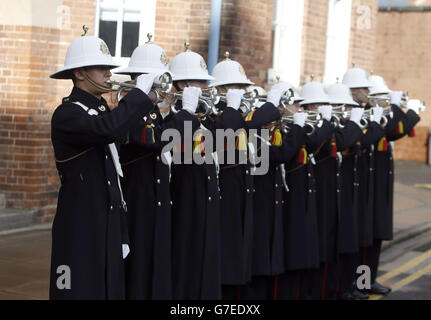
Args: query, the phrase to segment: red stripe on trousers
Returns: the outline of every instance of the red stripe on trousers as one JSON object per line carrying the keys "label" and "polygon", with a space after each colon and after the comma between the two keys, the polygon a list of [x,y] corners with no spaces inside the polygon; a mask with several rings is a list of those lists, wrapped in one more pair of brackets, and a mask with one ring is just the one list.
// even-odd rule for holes
{"label": "red stripe on trousers", "polygon": [[301,282],[299,278],[298,280],[298,284],[297,291],[296,300],[299,300],[300,293],[300,289],[301,283],[299,282]]}
{"label": "red stripe on trousers", "polygon": [[321,295],[321,300],[324,300],[325,294],[325,288],[326,284],[327,272],[328,263],[325,263],[325,267],[323,279]]}
{"label": "red stripe on trousers", "polygon": [[278,284],[278,276],[275,276],[274,285],[274,293],[273,300],[277,300],[277,296]]}

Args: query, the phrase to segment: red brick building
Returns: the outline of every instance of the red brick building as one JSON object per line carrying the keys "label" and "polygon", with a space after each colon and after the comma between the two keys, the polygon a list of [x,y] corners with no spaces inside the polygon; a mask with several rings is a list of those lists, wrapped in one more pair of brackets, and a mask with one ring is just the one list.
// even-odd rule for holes
{"label": "red brick building", "polygon": [[[427,70],[431,69],[431,57],[429,53],[431,49],[431,0],[426,0],[393,1],[393,6],[387,6],[387,2],[381,1],[381,6],[377,16],[377,29],[375,59],[375,73],[384,77],[389,87],[393,90],[408,91],[410,98],[418,98],[426,102],[431,103],[431,93],[429,89],[429,76]],[[395,158],[425,162],[430,162],[429,149],[429,134],[431,122],[431,111],[429,106],[425,113],[421,113],[421,120],[416,129],[416,136],[412,138],[404,138],[396,142],[395,153]]]}
{"label": "red brick building", "polygon": [[[154,34],[153,41],[164,48],[170,59],[183,50],[183,42],[191,42],[191,48],[207,58],[210,33],[211,0],[126,0],[122,1],[106,0],[24,0],[17,4],[10,2],[0,4],[0,128],[0,193],[3,197],[5,207],[35,214],[36,223],[51,221],[55,211],[59,184],[50,139],[50,120],[53,110],[71,89],[71,82],[49,79],[49,75],[62,66],[68,45],[82,34],[82,24],[90,26],[89,34],[101,36],[107,42],[114,59],[125,64],[134,47],[145,42],[147,31]],[[367,70],[376,69],[375,63],[382,64],[375,56],[378,35],[377,20],[378,7],[376,0],[223,0],[220,27],[219,58],[226,51],[230,51],[232,57],[243,65],[250,79],[260,85],[273,81],[276,75],[298,87],[307,81],[311,73],[328,85],[343,75],[352,62]]]}

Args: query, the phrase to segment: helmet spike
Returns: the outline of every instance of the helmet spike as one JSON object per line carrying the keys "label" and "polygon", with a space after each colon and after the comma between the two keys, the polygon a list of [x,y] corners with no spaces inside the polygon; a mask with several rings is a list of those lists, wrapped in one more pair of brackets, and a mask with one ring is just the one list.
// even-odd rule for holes
{"label": "helmet spike", "polygon": [[153,35],[151,33],[147,33],[147,37],[148,41],[145,43],[152,43],[152,39]]}
{"label": "helmet spike", "polygon": [[81,36],[85,36],[87,33],[89,29],[90,28],[86,25],[83,25],[82,28],[84,32]]}

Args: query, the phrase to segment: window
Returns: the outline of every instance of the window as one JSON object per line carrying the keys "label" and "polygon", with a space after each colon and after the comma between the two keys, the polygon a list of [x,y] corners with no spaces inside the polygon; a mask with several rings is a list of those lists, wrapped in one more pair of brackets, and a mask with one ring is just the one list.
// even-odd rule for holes
{"label": "window", "polygon": [[274,41],[273,46],[273,68],[269,70],[268,78],[269,82],[273,82],[277,75],[280,76],[280,80],[287,82],[294,86],[299,86],[300,78],[302,43],[303,14],[304,10],[304,0],[277,0],[274,4],[273,27],[273,37]]}
{"label": "window", "polygon": [[121,63],[127,62],[133,51],[137,46],[146,42],[146,34],[151,32],[154,36],[156,0],[97,0],[96,5],[96,19],[95,34],[105,41],[115,61]]}
{"label": "window", "polygon": [[328,85],[335,83],[337,78],[341,81],[345,72],[346,72],[348,65],[349,41],[351,20],[352,0],[329,0],[327,35],[326,48],[325,68],[324,83]]}
{"label": "window", "polygon": [[381,7],[393,7],[404,6],[408,6],[409,4],[409,0],[379,0],[378,4],[380,8]]}

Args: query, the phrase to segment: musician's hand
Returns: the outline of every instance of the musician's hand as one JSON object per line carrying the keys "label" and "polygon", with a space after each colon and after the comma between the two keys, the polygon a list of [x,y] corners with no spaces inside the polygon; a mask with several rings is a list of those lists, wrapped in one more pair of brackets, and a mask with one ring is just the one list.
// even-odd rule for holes
{"label": "musician's hand", "polygon": [[[152,73],[148,74],[143,74],[138,76],[136,82],[136,87],[141,90],[146,94],[148,95],[153,85],[155,78],[159,75]],[[154,100],[153,103],[155,100],[154,98]]]}
{"label": "musician's hand", "polygon": [[360,121],[363,115],[364,111],[364,109],[360,107],[356,107],[351,109],[350,121],[352,121],[356,123],[359,127],[363,127],[362,126],[360,123]]}
{"label": "musician's hand", "polygon": [[306,119],[308,118],[308,114],[305,112],[296,112],[293,116],[293,120],[295,125],[296,124],[300,126],[301,127],[303,127],[305,124]]}
{"label": "musician's hand", "polygon": [[407,102],[407,110],[411,110],[415,112],[417,114],[419,114],[419,110],[421,106],[421,105],[420,101],[416,99],[412,99]]}
{"label": "musician's hand", "polygon": [[399,107],[401,107],[401,102],[403,94],[403,92],[401,91],[394,91],[390,92],[390,103],[395,105]]}
{"label": "musician's hand", "polygon": [[191,113],[195,113],[196,110],[199,102],[199,98],[201,94],[201,88],[195,87],[185,87],[182,94],[182,105],[183,109],[188,111]]}
{"label": "musician's hand", "polygon": [[383,108],[377,106],[372,108],[372,121],[376,122],[376,123],[380,124],[383,113]]}
{"label": "musician's hand", "polygon": [[330,121],[332,117],[332,106],[328,105],[323,105],[325,106],[320,106],[318,107],[318,111],[322,116],[322,118],[328,120],[326,121]]}
{"label": "musician's hand", "polygon": [[268,93],[267,96],[267,102],[269,102],[273,104],[276,108],[280,103],[280,100],[283,93],[291,87],[285,83],[278,83],[274,85]]}
{"label": "musician's hand", "polygon": [[240,89],[229,89],[226,94],[226,102],[227,106],[232,108],[236,110],[238,110],[240,106],[242,97],[245,92],[244,90]]}

